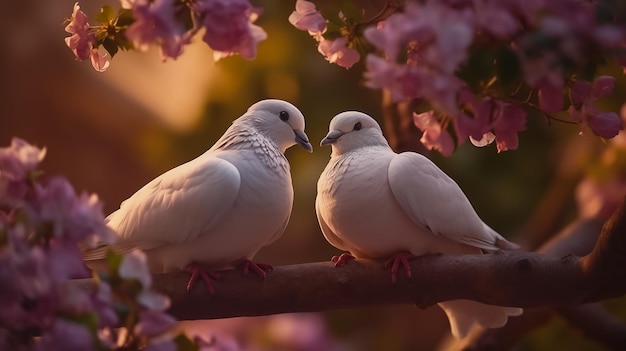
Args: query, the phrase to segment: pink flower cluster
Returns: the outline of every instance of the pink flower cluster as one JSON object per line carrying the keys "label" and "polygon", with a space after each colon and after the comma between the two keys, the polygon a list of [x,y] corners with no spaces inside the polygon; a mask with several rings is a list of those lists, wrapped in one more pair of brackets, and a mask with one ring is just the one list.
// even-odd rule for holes
{"label": "pink flower cluster", "polygon": [[595,134],[604,138],[614,138],[623,128],[622,120],[616,112],[600,112],[596,107],[594,103],[599,98],[612,94],[615,86],[615,78],[611,76],[600,76],[595,79],[593,83],[586,81],[578,81],[572,84],[570,91],[570,99],[572,103],[569,108],[569,112],[572,119],[582,125],[588,125]]}
{"label": "pink flower cluster", "polygon": [[[14,137],[10,146],[0,149],[0,287],[0,350],[116,350],[129,345],[119,344],[118,328],[122,323],[127,326],[129,322],[122,319],[129,313],[137,313],[138,320],[132,321],[127,335],[148,345],[147,350],[177,350],[176,346],[171,339],[161,337],[162,333],[171,327],[175,320],[163,312],[169,305],[168,298],[151,291],[151,280],[144,253],[136,251],[122,257],[111,252],[113,259],[108,261],[109,269],[92,291],[69,284],[70,279],[86,277],[90,274],[83,262],[80,246],[92,247],[99,243],[109,243],[116,237],[105,224],[101,201],[93,194],[77,194],[66,179],[59,177],[42,180],[38,179],[38,166],[45,154],[45,149],[40,149]],[[128,290],[129,284],[137,284],[138,289]],[[170,348],[161,348],[164,342],[170,342]]]}
{"label": "pink flower cluster", "polygon": [[65,40],[66,45],[71,49],[77,59],[82,61],[83,60],[90,59],[93,67],[97,71],[102,72],[106,70],[110,63],[107,57],[107,54],[100,54],[97,47],[95,31],[92,29],[87,21],[87,15],[81,10],[77,1],[74,5],[73,11],[70,23],[65,27],[65,31],[73,35],[66,37]]}
{"label": "pink flower cluster", "polygon": [[[342,36],[334,39],[325,39],[324,35],[327,29],[326,20],[316,8],[315,4],[309,1],[301,0],[296,0],[296,10],[289,16],[289,22],[297,28],[301,30],[306,30],[318,43],[318,50],[330,63],[334,63],[347,69],[351,67],[360,60],[360,55],[357,50],[351,47],[347,38]],[[340,18],[345,19],[340,13]]]}
{"label": "pink flower cluster", "polygon": [[[106,19],[97,26],[90,27],[85,16],[76,2],[70,24],[65,29],[73,35],[65,39],[67,44],[79,60],[84,60],[91,55],[93,66],[100,71],[104,71],[110,64],[105,55],[99,57],[97,48],[108,40],[113,40],[113,45],[126,48],[126,40],[137,50],[145,51],[152,45],[160,46],[163,59],[175,59],[182,54],[184,45],[189,44],[193,36],[202,29],[206,30],[202,39],[214,50],[215,61],[234,54],[238,54],[247,59],[252,59],[256,56],[257,44],[268,36],[261,27],[254,25],[260,11],[252,7],[248,0],[121,0],[122,8],[132,13],[130,23],[116,19]],[[106,45],[103,46],[113,54]]]}
{"label": "pink flower cluster", "polygon": [[[578,74],[577,68],[589,63],[588,50],[619,48],[626,40],[626,30],[616,25],[595,23],[593,3],[565,0],[546,2],[537,0],[525,1],[517,0],[504,2],[480,0],[446,1],[428,0],[424,2],[407,2],[401,12],[394,13],[374,27],[366,28],[363,35],[382,55],[369,54],[366,58],[366,86],[378,89],[388,89],[396,100],[423,99],[434,109],[433,113],[415,114],[414,123],[425,133],[421,141],[428,147],[449,155],[454,148],[451,137],[441,123],[453,126],[460,144],[469,136],[473,143],[480,145],[495,137],[499,152],[518,148],[517,133],[524,129],[527,111],[536,109],[547,115],[569,109],[564,103],[565,84]],[[595,134],[607,138],[614,137],[622,128],[622,122],[615,113],[598,112],[592,101],[613,92],[609,77],[600,77],[593,83],[579,81],[572,84],[569,111],[574,121],[588,125]],[[493,51],[495,46],[511,52],[516,61],[507,69],[520,71],[516,90],[507,91],[498,74],[494,72],[501,63],[494,57],[490,74],[467,82],[460,71],[473,69],[468,63],[471,54]],[[537,106],[514,95],[523,84],[536,94]]]}

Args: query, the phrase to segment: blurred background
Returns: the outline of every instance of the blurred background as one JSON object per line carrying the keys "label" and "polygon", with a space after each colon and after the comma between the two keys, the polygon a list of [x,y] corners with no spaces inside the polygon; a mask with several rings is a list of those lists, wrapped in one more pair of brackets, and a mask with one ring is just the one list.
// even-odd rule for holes
{"label": "blurred background", "polygon": [[[241,115],[251,104],[266,98],[286,99],[299,107],[307,119],[307,132],[315,148],[312,155],[297,147],[288,150],[296,194],[292,218],[283,237],[257,254],[257,261],[280,265],[327,260],[338,251],[326,243],[318,227],[314,207],[317,180],[329,157],[330,149],[317,147],[333,115],[346,110],[361,110],[382,121],[382,93],[363,87],[362,62],[347,70],[326,62],[307,33],[293,28],[287,21],[296,1],[252,1],[264,10],[258,22],[268,33],[268,39],[260,43],[256,60],[247,61],[237,56],[213,63],[211,50],[197,37],[178,60],[163,63],[157,49],[146,53],[119,52],[105,73],[94,72],[89,62],[77,62],[65,43],[64,20],[71,16],[73,1],[0,1],[0,127],[0,145],[7,146],[14,135],[49,150],[42,167],[48,175],[65,175],[79,191],[96,192],[104,202],[106,215],[116,209],[121,202],[154,177],[201,154],[213,144],[235,118]],[[576,192],[582,180],[601,183],[617,175],[617,199],[623,197],[624,135],[606,143],[587,132],[580,136],[578,126],[530,117],[526,130],[520,134],[520,150],[498,154],[494,145],[479,149],[466,142],[448,159],[434,153],[427,155],[459,183],[483,219],[504,235],[533,248],[581,214],[576,202]],[[409,305],[302,314],[212,321],[202,327],[213,329],[222,339],[250,350],[272,349],[401,350],[432,350],[447,337],[449,328],[444,313],[437,307],[421,310]],[[517,350],[603,350],[599,344],[589,341],[557,317],[522,340]],[[626,89],[623,78],[618,81],[614,99],[601,100],[601,109],[619,111]],[[91,16],[104,4],[118,5],[118,1],[81,2],[83,11]],[[624,320],[626,306],[624,299],[606,302]],[[606,66],[605,71],[616,74],[621,68]]]}

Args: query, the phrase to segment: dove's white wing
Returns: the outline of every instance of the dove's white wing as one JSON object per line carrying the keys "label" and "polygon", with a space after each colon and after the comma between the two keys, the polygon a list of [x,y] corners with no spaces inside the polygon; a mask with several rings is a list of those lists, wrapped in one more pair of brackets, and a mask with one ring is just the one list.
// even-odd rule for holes
{"label": "dove's white wing", "polygon": [[405,152],[394,157],[389,164],[388,173],[388,182],[394,196],[404,211],[414,222],[426,227],[436,235],[440,235],[455,241],[489,251],[498,250],[501,246],[505,246],[503,242],[509,243],[493,230],[489,231],[487,226],[483,223],[458,185],[432,162],[427,158],[419,154],[411,152]]}
{"label": "dove's white wing", "polygon": [[[240,174],[236,167],[225,160],[205,154],[194,160],[173,169],[154,179],[121,204],[120,208],[107,217],[107,223],[118,235],[118,241],[112,245],[113,249],[119,252],[131,251],[134,247],[147,250],[164,244],[189,241],[206,232],[217,223],[232,206],[240,188]],[[104,258],[108,248],[102,247],[84,252],[85,260],[94,260]]]}
{"label": "dove's white wing", "polygon": [[315,204],[316,208],[316,212],[319,224],[322,232],[327,241],[333,246],[338,249],[345,251],[349,251],[349,248],[345,244],[342,239],[338,237],[328,225],[323,217],[323,215],[320,209],[320,201],[318,196]]}

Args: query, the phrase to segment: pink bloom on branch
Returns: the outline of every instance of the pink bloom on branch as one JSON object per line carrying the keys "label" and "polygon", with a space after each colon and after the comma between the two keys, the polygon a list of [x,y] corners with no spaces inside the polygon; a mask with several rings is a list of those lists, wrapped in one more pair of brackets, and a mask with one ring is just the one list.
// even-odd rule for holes
{"label": "pink bloom on branch", "polygon": [[134,330],[135,334],[150,336],[156,336],[165,332],[169,329],[173,327],[177,320],[165,313],[159,311],[149,310],[144,310],[139,312],[139,321]]}
{"label": "pink bloom on branch", "polygon": [[174,0],[156,0],[150,3],[145,0],[138,0],[127,3],[131,7],[135,20],[126,31],[126,36],[137,50],[146,51],[150,45],[157,44],[161,46],[161,53],[164,59],[171,58],[176,59],[183,51],[183,37],[184,30],[181,25],[177,23],[174,17],[175,9],[174,5]]}
{"label": "pink bloom on branch", "polygon": [[85,60],[90,59],[95,70],[101,72],[105,71],[109,65],[109,61],[106,54],[100,55],[96,47],[96,38],[94,33],[90,31],[90,27],[85,13],[81,11],[78,2],[76,2],[73,11],[70,23],[66,26],[65,31],[73,35],[66,37],[65,40],[66,45],[70,48],[78,60]]}
{"label": "pink bloom on branch", "polygon": [[623,130],[623,124],[620,118],[617,113],[613,112],[597,112],[588,116],[588,121],[589,126],[594,133],[595,134],[606,139],[613,138],[618,134],[620,130]]}
{"label": "pink bloom on branch", "polygon": [[51,237],[57,240],[80,242],[93,246],[95,242],[103,242],[110,243],[115,237],[114,233],[106,226],[102,209],[102,203],[95,194],[90,195],[83,193],[78,197],[72,186],[65,178],[55,177],[46,183],[35,185],[35,196],[39,220],[41,224],[49,227]]}
{"label": "pink bloom on branch", "polygon": [[595,79],[593,83],[586,81],[577,81],[571,86],[570,93],[571,105],[569,109],[570,116],[575,121],[582,124],[587,124],[596,135],[605,138],[614,138],[623,128],[623,123],[617,113],[611,112],[602,112],[597,109],[594,102],[599,98],[612,94],[616,78],[608,76],[600,76]]}
{"label": "pink bloom on branch", "polygon": [[71,321],[60,318],[54,320],[52,328],[49,332],[43,334],[35,349],[39,351],[55,350],[76,351],[85,351],[96,350],[96,344],[93,336],[86,324]]}
{"label": "pink bloom on branch", "polygon": [[87,21],[87,16],[81,9],[77,1],[74,5],[73,11],[70,23],[65,27],[65,31],[73,35],[66,37],[65,40],[66,45],[70,48],[78,60],[87,60],[90,56],[91,50],[96,41],[94,34],[89,32],[89,24]]}
{"label": "pink bloom on branch", "polygon": [[454,149],[454,143],[448,131],[442,128],[441,124],[434,118],[434,111],[430,111],[419,114],[413,112],[413,121],[416,127],[420,129],[423,133],[420,142],[429,149],[435,149],[445,156],[450,156]]}
{"label": "pink bloom on branch", "polygon": [[596,99],[606,96],[611,95],[613,92],[615,85],[616,78],[612,76],[598,76],[594,81],[592,87],[591,95]]}
{"label": "pink bloom on branch", "polygon": [[33,172],[46,155],[46,148],[40,149],[27,143],[27,142],[19,138],[14,137],[11,141],[10,147],[0,148],[0,173],[2,177],[6,177],[7,175],[13,180],[18,180],[25,179],[32,171]]}
{"label": "pink bloom on branch", "polygon": [[259,16],[259,10],[253,8],[247,0],[198,0],[194,5],[194,9],[200,16],[202,23],[206,30],[203,39],[215,52],[213,57],[217,60],[234,54],[238,54],[247,59],[253,59],[256,55],[258,43],[267,38],[266,32],[260,27],[253,24]]}
{"label": "pink bloom on branch", "polygon": [[110,62],[108,58],[108,54],[100,54],[97,49],[92,49],[90,53],[90,57],[92,65],[96,71],[100,72],[104,72],[109,66]]}
{"label": "pink bloom on branch", "polygon": [[553,84],[549,82],[545,82],[538,85],[538,93],[539,105],[540,109],[546,112],[558,112],[563,110],[563,84]]}
{"label": "pink bloom on branch", "polygon": [[147,257],[145,253],[137,249],[135,249],[129,253],[125,254],[119,267],[119,274],[122,279],[136,280],[140,282],[144,290],[150,289],[152,281],[152,278],[148,269],[147,262]]}
{"label": "pink bloom on branch", "polygon": [[368,70],[364,73],[366,87],[374,89],[379,89],[388,88],[394,101],[398,101],[409,98],[421,96],[421,78],[417,76],[415,67],[393,63],[372,54],[367,54],[365,62]]}
{"label": "pink bloom on branch", "polygon": [[300,0],[296,0],[296,9],[289,17],[289,21],[292,25],[301,30],[305,30],[312,34],[319,33],[323,33],[326,29],[326,21],[319,11],[316,10],[316,5],[310,1]]}
{"label": "pink bloom on branch", "polygon": [[498,108],[495,117],[494,130],[498,152],[517,149],[519,145],[518,132],[525,130],[526,124],[527,113],[521,106],[513,104],[501,102],[498,102]]}
{"label": "pink bloom on branch", "polygon": [[360,57],[359,52],[351,48],[347,47],[347,40],[345,37],[341,37],[334,40],[322,40],[318,46],[318,51],[331,63],[335,63],[338,65],[347,69],[359,61]]}

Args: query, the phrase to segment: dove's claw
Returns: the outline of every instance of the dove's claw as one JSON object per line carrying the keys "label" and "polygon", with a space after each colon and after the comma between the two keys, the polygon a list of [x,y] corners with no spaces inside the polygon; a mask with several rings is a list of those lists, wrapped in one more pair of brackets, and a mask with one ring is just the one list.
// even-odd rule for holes
{"label": "dove's claw", "polygon": [[349,253],[342,253],[341,255],[337,256],[336,255],[331,258],[331,262],[335,263],[335,267],[339,267],[345,265],[348,261],[356,259],[355,258],[355,257]]}
{"label": "dove's claw", "polygon": [[412,275],[410,266],[409,261],[417,257],[416,256],[406,251],[400,251],[392,257],[385,262],[384,267],[388,269],[391,265],[391,279],[394,284],[397,282],[397,276],[400,264],[404,267],[407,276],[409,279]]}
{"label": "dove's claw", "polygon": [[240,265],[243,275],[247,275],[250,270],[254,272],[263,279],[267,278],[266,277],[266,272],[273,270],[273,268],[271,265],[262,263],[255,263],[250,260],[246,259]]}
{"label": "dove's claw", "polygon": [[210,271],[199,265],[192,263],[185,267],[184,271],[192,273],[190,279],[187,285],[187,292],[190,292],[198,278],[201,277],[205,283],[210,294],[213,295],[215,294],[215,290],[213,284],[213,280],[219,280],[220,276],[218,273]]}

